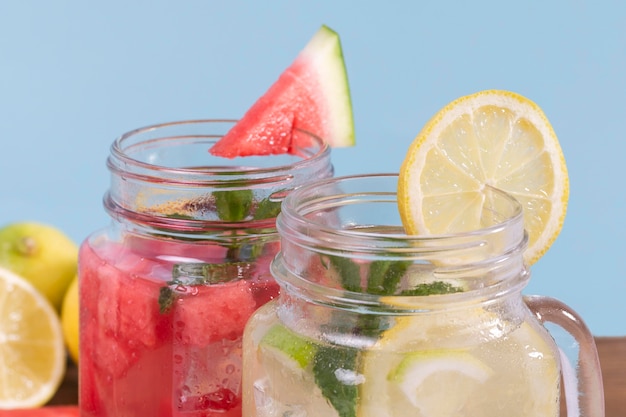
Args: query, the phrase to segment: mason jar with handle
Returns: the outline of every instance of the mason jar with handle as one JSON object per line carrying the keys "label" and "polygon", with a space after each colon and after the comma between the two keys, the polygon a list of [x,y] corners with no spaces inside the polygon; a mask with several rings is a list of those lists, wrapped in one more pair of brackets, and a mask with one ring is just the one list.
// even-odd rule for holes
{"label": "mason jar with handle", "polygon": [[[249,320],[244,334],[243,373],[243,416],[248,417],[285,416],[331,417],[443,417],[464,416],[497,417],[559,417],[561,391],[565,392],[568,416],[603,417],[604,411],[602,380],[594,339],[579,316],[563,303],[548,297],[522,295],[531,274],[522,257],[527,242],[521,205],[506,193],[489,187],[484,190],[485,205],[481,230],[438,236],[405,235],[399,218],[396,199],[397,175],[390,174],[343,177],[319,181],[297,189],[286,198],[276,224],[281,238],[281,251],[272,264],[272,273],[282,289],[279,297],[258,310]],[[545,326],[566,331],[579,345],[573,358],[566,347],[560,348]]]}
{"label": "mason jar with handle", "polygon": [[305,132],[294,132],[307,138],[296,142],[304,144],[288,154],[230,159],[210,156],[209,148],[235,124],[231,120],[198,120],[169,123],[138,129],[123,135],[113,143],[107,164],[111,174],[110,187],[104,198],[104,206],[111,218],[110,225],[90,235],[81,246],[79,258],[80,330],[79,402],[82,417],[135,416],[239,417],[241,413],[241,339],[245,323],[254,310],[276,296],[279,288],[269,273],[269,263],[278,251],[279,243],[275,223],[281,200],[291,190],[309,181],[333,176],[329,147],[320,139]]}

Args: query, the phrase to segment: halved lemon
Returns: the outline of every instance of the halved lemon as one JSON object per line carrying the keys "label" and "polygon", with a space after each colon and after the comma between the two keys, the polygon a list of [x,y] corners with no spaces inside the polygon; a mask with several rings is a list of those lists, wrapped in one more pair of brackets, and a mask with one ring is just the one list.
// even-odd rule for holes
{"label": "halved lemon", "polygon": [[60,321],[56,312],[48,300],[24,279],[9,270],[0,267],[0,409],[31,408],[45,404],[55,393],[61,382],[65,371],[66,361],[66,353]]}
{"label": "halved lemon", "polygon": [[529,235],[529,243],[523,259],[529,264],[534,263],[549,249],[561,230],[565,216],[569,193],[569,181],[564,157],[556,135],[549,121],[539,106],[525,97],[512,92],[496,90],[487,90],[457,99],[445,106],[426,124],[410,146],[399,173],[398,192],[399,211],[406,231],[410,234],[441,234],[466,231],[480,228],[480,213],[485,200],[486,186],[493,186],[514,196],[524,208],[525,227]]}

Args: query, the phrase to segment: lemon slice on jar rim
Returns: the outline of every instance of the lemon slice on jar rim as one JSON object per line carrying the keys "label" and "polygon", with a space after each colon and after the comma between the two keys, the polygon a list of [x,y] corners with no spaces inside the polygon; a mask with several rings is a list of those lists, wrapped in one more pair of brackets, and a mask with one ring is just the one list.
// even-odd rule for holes
{"label": "lemon slice on jar rim", "polygon": [[398,191],[398,207],[405,230],[410,234],[444,234],[480,229],[480,212],[485,201],[484,192],[486,186],[492,186],[510,194],[520,202],[524,211],[524,223],[529,236],[529,242],[523,258],[528,265],[533,264],[548,250],[560,232],[565,216],[569,193],[569,181],[564,156],[555,132],[541,108],[529,99],[510,91],[488,90],[459,98],[446,105],[429,120],[411,144],[399,172]]}

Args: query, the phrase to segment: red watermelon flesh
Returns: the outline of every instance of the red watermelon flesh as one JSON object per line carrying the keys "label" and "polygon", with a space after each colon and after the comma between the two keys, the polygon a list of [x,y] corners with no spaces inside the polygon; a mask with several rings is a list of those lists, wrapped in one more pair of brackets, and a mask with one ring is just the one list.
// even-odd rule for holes
{"label": "red watermelon flesh", "polygon": [[57,405],[55,406],[48,406],[36,408],[4,410],[0,410],[0,417],[79,417],[80,413],[77,405]]}
{"label": "red watermelon flesh", "polygon": [[247,320],[257,307],[256,303],[250,290],[249,283],[243,280],[228,283],[194,287],[196,291],[192,296],[178,298],[174,312],[174,336],[178,342],[184,345],[205,346],[215,342],[219,342],[225,339],[233,340],[240,336]]}
{"label": "red watermelon flesh", "polygon": [[245,156],[279,154],[298,154],[298,148],[308,146],[311,139],[310,135],[297,133],[304,131],[320,137],[333,147],[350,146],[354,144],[354,131],[351,101],[345,65],[339,37],[336,32],[326,26],[322,26],[296,58],[264,95],[259,98],[232,129],[210,149],[212,155],[230,158]]}

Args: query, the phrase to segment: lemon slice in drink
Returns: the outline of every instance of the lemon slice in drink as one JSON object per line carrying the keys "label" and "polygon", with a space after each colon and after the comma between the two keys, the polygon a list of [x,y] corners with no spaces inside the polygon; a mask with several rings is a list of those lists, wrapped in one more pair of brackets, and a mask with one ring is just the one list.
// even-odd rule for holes
{"label": "lemon slice in drink", "polygon": [[[558,416],[559,380],[558,353],[539,324],[529,323],[518,324],[502,321],[497,314],[482,309],[462,310],[440,317],[440,313],[430,317],[399,317],[395,325],[383,333],[377,344],[361,356],[361,370],[366,379],[359,392],[358,417],[402,417],[406,416],[439,417],[466,415],[480,415],[486,417],[522,415],[543,416]],[[484,335],[490,328],[505,332],[507,336],[485,341]],[[483,332],[473,330],[482,326]]]}
{"label": "lemon slice in drink", "polygon": [[9,270],[0,267],[0,409],[23,408],[31,408],[45,404],[55,393],[62,380],[65,371],[66,355],[60,321],[50,302],[24,279]]}
{"label": "lemon slice in drink", "polygon": [[392,396],[390,400],[391,404],[395,404],[397,409],[407,409],[413,408],[419,410],[420,415],[437,417],[456,416],[462,409],[471,397],[480,391],[481,387],[493,373],[489,367],[467,352],[461,351],[442,351],[418,351],[405,356],[399,365],[388,377],[390,383],[397,385],[397,390],[391,392]]}
{"label": "lemon slice in drink", "polygon": [[399,173],[398,194],[399,211],[406,231],[411,234],[440,234],[481,229],[480,216],[485,197],[484,192],[486,186],[492,186],[508,192],[521,202],[524,210],[525,227],[529,235],[529,245],[523,257],[528,264],[534,263],[548,250],[561,230],[565,215],[569,192],[569,182],[564,156],[554,131],[540,107],[523,96],[508,91],[488,90],[460,98],[446,105],[426,124],[410,146]]}
{"label": "lemon slice in drink", "polygon": [[[469,311],[455,312],[442,312],[434,315],[398,317],[394,325],[383,333],[374,347],[363,354],[360,361],[361,371],[367,380],[360,388],[358,417],[392,417],[410,415],[422,417],[456,415],[448,410],[458,410],[465,404],[468,395],[476,390],[492,372],[489,367],[464,350],[456,349],[438,348],[463,331],[466,327],[492,318],[479,309]],[[475,339],[466,340],[468,346],[475,344]]]}
{"label": "lemon slice in drink", "polygon": [[358,417],[390,417],[410,415],[425,417],[443,417],[460,415],[472,401],[473,396],[480,392],[484,384],[494,373],[490,367],[466,351],[440,349],[442,350],[418,350],[395,355],[380,352],[376,354],[378,358],[371,357],[371,365],[376,365],[376,369],[370,369],[379,376],[372,376],[362,388]]}

